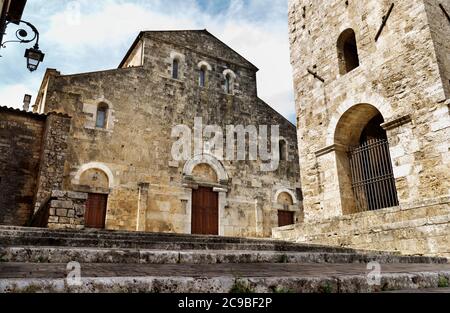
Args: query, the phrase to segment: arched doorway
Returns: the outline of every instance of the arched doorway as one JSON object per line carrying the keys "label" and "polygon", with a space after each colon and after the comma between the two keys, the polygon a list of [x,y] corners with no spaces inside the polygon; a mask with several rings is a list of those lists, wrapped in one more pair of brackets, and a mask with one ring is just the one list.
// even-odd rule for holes
{"label": "arched doorway", "polygon": [[202,185],[192,191],[192,215],[191,234],[212,235],[219,235],[219,204],[218,193],[214,191],[212,185],[217,183],[217,175],[213,168],[206,164],[199,164],[194,169],[192,173],[192,178],[200,184]]}
{"label": "arched doorway", "polygon": [[294,201],[291,195],[287,192],[282,192],[278,195],[277,202],[277,203],[283,207],[283,209],[278,210],[278,227],[281,227],[295,224],[295,212],[288,209],[293,205],[294,205]]}
{"label": "arched doorway", "polygon": [[78,190],[88,193],[88,198],[86,204],[86,208],[84,217],[85,221],[85,228],[104,229],[106,225],[106,219],[109,191],[111,182],[109,172],[106,172],[102,169],[95,167],[88,167],[86,166],[81,168],[74,181],[74,187]]}
{"label": "arched doorway", "polygon": [[224,212],[227,201],[228,183],[228,175],[222,163],[212,155],[206,154],[202,154],[194,157],[185,164],[183,171],[185,186],[190,189],[188,197],[188,217],[186,233],[193,234],[216,235],[224,235],[225,231],[224,224]]}
{"label": "arched doorway", "polygon": [[337,153],[337,160],[339,180],[339,184],[344,211],[347,214],[359,212],[370,211],[396,206],[399,204],[398,199],[390,154],[388,138],[386,132],[381,126],[384,122],[383,116],[374,106],[367,104],[361,104],[350,108],[341,118],[336,129],[335,142],[345,148]]}

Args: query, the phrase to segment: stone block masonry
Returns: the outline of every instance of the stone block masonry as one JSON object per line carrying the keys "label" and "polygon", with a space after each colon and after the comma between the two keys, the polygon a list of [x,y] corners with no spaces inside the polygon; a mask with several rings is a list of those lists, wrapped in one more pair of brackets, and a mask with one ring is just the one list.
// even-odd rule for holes
{"label": "stone block masonry", "polygon": [[51,197],[47,209],[49,210],[48,219],[48,228],[53,229],[75,229],[79,230],[84,228],[85,221],[86,203],[89,194],[79,192],[61,191],[56,190],[51,192]]}
{"label": "stone block masonry", "polygon": [[27,224],[36,209],[40,207],[42,200],[49,197],[53,189],[62,189],[62,174],[64,169],[67,135],[70,128],[70,117],[54,113],[43,115],[2,107],[0,107],[0,224],[22,226]]}
{"label": "stone block masonry", "polygon": [[[398,198],[401,205],[425,199],[449,195],[449,160],[450,117],[448,109],[448,72],[450,71],[448,37],[450,26],[439,7],[440,2],[450,8],[450,1],[397,1],[379,39],[375,42],[375,36],[390,5],[381,1],[328,1],[325,7],[321,1],[301,0],[291,0],[289,17],[291,50],[299,127],[298,132],[302,182],[305,199],[305,220],[314,221],[344,214],[352,213],[353,202],[348,161],[345,154],[349,146],[358,145],[360,140],[353,140],[353,136],[359,136],[372,117],[381,114],[385,124],[381,125],[386,131],[390,146],[390,151]],[[341,73],[339,65],[343,57],[338,49],[340,36],[350,30],[354,31],[359,66],[347,73]],[[312,69],[324,78],[324,84],[308,73]]]}
{"label": "stone block masonry", "polygon": [[444,197],[433,200],[421,201],[408,205],[371,212],[367,212],[328,219],[311,223],[288,226],[273,230],[274,238],[293,241],[298,243],[317,244],[343,247],[357,249],[395,251],[410,255],[417,255],[436,256],[450,258],[450,197]]}
{"label": "stone block masonry", "polygon": [[[270,237],[272,228],[279,225],[277,204],[281,189],[285,191],[293,205],[286,207],[297,219],[302,220],[301,200],[295,198],[300,187],[296,127],[257,97],[256,74],[258,69],[207,31],[196,31],[142,32],[118,69],[98,72],[64,75],[52,70],[47,71],[33,110],[37,112],[63,112],[73,117],[68,143],[68,151],[63,174],[63,188],[49,188],[80,191],[107,196],[105,228],[109,230],[184,233],[203,233],[191,225],[198,211],[192,200],[200,187],[208,188],[210,192],[218,194],[218,199],[214,198],[211,211],[214,219],[218,218],[219,229],[212,231],[220,235],[247,237]],[[217,159],[207,153],[198,161],[192,154],[190,160],[176,161],[172,159],[171,147],[177,139],[171,136],[173,128],[178,125],[184,125],[193,130],[195,119],[201,117],[204,125],[216,125],[225,130],[227,125],[260,126],[278,125],[285,144],[285,159],[281,160],[278,170],[273,172],[260,172],[262,160],[237,162]],[[97,119],[101,111],[107,121],[98,127]],[[199,84],[201,70],[206,71],[204,85]],[[172,72],[175,59],[178,64],[177,78]],[[226,89],[227,74],[233,79]],[[45,191],[40,198],[45,199]]]}
{"label": "stone block masonry", "polygon": [[53,190],[60,190],[63,186],[63,175],[66,158],[67,148],[67,144],[71,123],[71,119],[69,116],[53,113],[49,113],[46,119],[45,130],[43,142],[37,185],[37,190],[35,202],[35,210],[39,208],[43,200],[49,196]]}
{"label": "stone block masonry", "polygon": [[21,226],[25,225],[33,212],[33,202],[35,194],[37,176],[41,155],[41,149],[43,136],[45,125],[45,116],[37,115],[1,107],[0,110],[0,224],[14,225]]}
{"label": "stone block masonry", "polygon": [[[442,214],[437,217],[432,214],[437,205],[427,203],[448,198],[450,190],[449,140],[450,136],[449,94],[450,52],[449,39],[450,25],[440,5],[450,10],[450,1],[427,0],[411,1],[405,0],[391,1],[289,0],[289,21],[291,52],[296,100],[301,177],[304,200],[305,223],[289,229],[276,230],[276,235],[284,238],[289,237],[293,240],[378,249],[383,248],[399,250],[403,253],[449,255],[448,202],[438,205]],[[373,142],[385,144],[382,152],[369,145]],[[366,153],[365,160],[353,152],[359,148]],[[380,224],[373,223],[380,217],[390,217]],[[360,212],[382,208],[380,212]],[[413,217],[425,213],[420,220]]]}

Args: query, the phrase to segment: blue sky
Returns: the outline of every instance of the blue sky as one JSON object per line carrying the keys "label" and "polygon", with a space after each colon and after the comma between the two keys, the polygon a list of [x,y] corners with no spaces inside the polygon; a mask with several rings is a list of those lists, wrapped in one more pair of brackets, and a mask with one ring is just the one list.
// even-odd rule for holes
{"label": "blue sky", "polygon": [[[45,61],[35,73],[28,72],[23,55],[25,49],[32,45],[8,44],[6,48],[0,50],[0,105],[20,107],[24,94],[29,93],[35,96],[46,68],[54,68],[65,74],[116,68],[140,30],[207,29],[260,68],[258,75],[258,84],[259,96],[294,123],[295,115],[291,68],[289,61],[289,53],[287,19],[287,0],[95,0],[29,0],[22,19],[32,22],[39,30],[41,34],[40,48],[46,53]],[[13,25],[7,29],[7,39],[11,39],[17,28]]]}

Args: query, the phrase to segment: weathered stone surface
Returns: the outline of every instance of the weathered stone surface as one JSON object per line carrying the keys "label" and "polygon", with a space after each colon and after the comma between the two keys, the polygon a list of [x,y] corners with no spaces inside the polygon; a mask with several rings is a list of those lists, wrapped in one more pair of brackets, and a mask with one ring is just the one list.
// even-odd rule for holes
{"label": "weathered stone surface", "polygon": [[395,251],[410,255],[423,255],[438,256],[450,258],[450,205],[448,196],[440,199],[414,203],[413,205],[345,216],[280,228],[273,230],[273,236],[278,239],[291,240],[300,243],[320,244],[353,248],[358,249],[367,249]]}
{"label": "weathered stone surface", "polygon": [[[275,237],[297,241],[351,247],[396,250],[406,253],[450,256],[448,237],[450,233],[447,197],[450,191],[450,154],[449,149],[450,127],[449,101],[450,95],[450,25],[439,4],[450,10],[450,1],[425,0],[417,1],[396,1],[386,24],[376,36],[391,4],[384,1],[329,1],[289,0],[289,17],[291,60],[293,66],[298,124],[298,134],[305,219],[304,223],[276,230]],[[371,176],[379,180],[387,178],[377,174],[383,164],[389,170],[392,163],[396,192],[377,188],[375,181],[358,180],[355,163],[352,170],[349,154],[350,147],[359,146],[363,140],[362,133],[373,117],[380,115],[384,121],[380,126],[386,131],[390,155],[373,157],[377,162],[360,161],[360,171],[367,171],[360,177]],[[375,198],[399,200],[400,208],[351,215],[367,209],[358,204]],[[348,42],[344,48],[342,38],[348,38],[354,32],[355,43]],[[364,195],[357,197],[354,190],[360,187],[367,188]],[[349,66],[349,62],[355,65],[354,56],[359,59],[358,66]],[[397,206],[397,200],[393,202],[385,206]]]}
{"label": "weathered stone surface", "polygon": [[[34,109],[38,112],[59,111],[73,116],[71,132],[67,138],[68,156],[63,172],[65,189],[84,192],[108,194],[107,229],[159,232],[191,233],[192,191],[199,186],[214,187],[219,196],[219,234],[230,236],[270,236],[272,227],[278,226],[278,211],[275,196],[280,189],[287,189],[294,197],[300,188],[296,132],[296,127],[257,97],[256,78],[257,68],[206,31],[177,31],[173,32],[144,32],[124,60],[119,69],[101,72],[63,75],[53,70],[47,72]],[[287,157],[275,172],[261,172],[262,160],[252,161],[205,160],[192,169],[190,173],[185,172],[186,162],[172,161],[171,148],[176,139],[171,137],[172,128],[178,125],[185,125],[192,129],[195,117],[201,117],[204,125],[219,125],[225,133],[227,125],[280,126],[280,135],[286,140]],[[104,128],[95,127],[98,105],[108,106],[107,121]],[[225,73],[231,71],[235,74],[231,94],[225,93]],[[301,200],[295,199],[295,205],[289,208],[298,220],[303,220]],[[179,79],[172,79],[172,61],[175,56],[180,59]],[[208,68],[205,88],[199,85],[200,67],[203,63]],[[219,175],[218,169],[227,174]]]}
{"label": "weathered stone surface", "polygon": [[70,126],[70,117],[56,114],[41,115],[0,107],[0,191],[0,224],[7,225],[18,225],[23,226],[27,224],[35,211],[39,208],[43,201],[50,196],[53,189],[58,189],[62,187],[62,177],[65,159],[67,133]]}
{"label": "weathered stone surface", "polygon": [[[297,107],[302,186],[305,197],[305,221],[312,222],[355,212],[347,157],[345,153],[349,145],[358,145],[350,139],[358,136],[370,118],[379,113],[383,115],[389,141],[398,197],[401,204],[407,204],[418,200],[434,198],[450,195],[449,158],[450,118],[448,104],[450,93],[450,48],[449,44],[450,30],[448,21],[439,6],[440,2],[450,10],[450,2],[433,0],[410,1],[406,0],[395,1],[395,6],[379,38],[375,42],[375,36],[391,3],[380,1],[327,1],[325,6],[323,1],[305,0],[289,0],[289,16],[291,51]],[[360,65],[346,74],[339,69],[343,54],[338,53],[340,35],[348,28],[354,29]],[[311,75],[308,70],[323,78],[323,82]]]}
{"label": "weathered stone surface", "polygon": [[[125,266],[121,264],[82,264],[82,276],[81,286],[70,285],[66,279],[66,264],[6,264],[0,276],[0,292],[4,293],[31,292],[102,292],[177,293],[228,293],[238,285],[246,288],[249,292],[262,293],[287,292],[302,293],[362,293],[406,289],[437,288],[442,278],[449,280],[450,274],[448,265],[384,265],[380,285],[369,285],[366,266],[362,264],[358,266],[347,265],[265,264],[183,265],[141,265]],[[96,277],[101,273],[103,277]]]}
{"label": "weathered stone surface", "polygon": [[49,218],[47,226],[51,229],[82,229],[84,228],[86,204],[88,196],[86,193],[76,192],[71,192],[56,190],[52,190],[52,196],[48,202]]}
{"label": "weathered stone surface", "polygon": [[41,149],[45,123],[45,118],[35,115],[0,107],[0,224],[25,226],[34,211],[33,202],[35,194],[37,175],[38,177],[37,169],[39,166]]}
{"label": "weathered stone surface", "polygon": [[431,264],[446,263],[446,259],[419,257],[401,256],[385,254],[363,253],[343,253],[272,251],[213,250],[209,251],[194,250],[182,251],[134,249],[120,249],[65,247],[0,247],[0,258],[2,262],[25,263],[66,263],[71,262],[88,263],[141,264],[201,264],[266,263],[303,264],[318,263],[338,264],[359,263],[368,263],[376,261],[383,264]]}

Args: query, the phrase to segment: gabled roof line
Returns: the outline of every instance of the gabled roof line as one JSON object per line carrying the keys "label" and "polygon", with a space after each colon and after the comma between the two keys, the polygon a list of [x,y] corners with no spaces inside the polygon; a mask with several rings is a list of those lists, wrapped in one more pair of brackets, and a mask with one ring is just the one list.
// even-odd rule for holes
{"label": "gabled roof line", "polygon": [[215,39],[225,46],[231,51],[247,62],[255,71],[259,71],[259,68],[249,61],[239,53],[237,52],[232,48],[217,37],[211,33],[206,29],[201,29],[203,30],[174,30],[152,31],[141,31],[127,52],[125,56],[119,65],[119,68],[123,67],[123,66],[135,48],[142,38],[146,33],[155,33],[176,32],[203,32]]}

